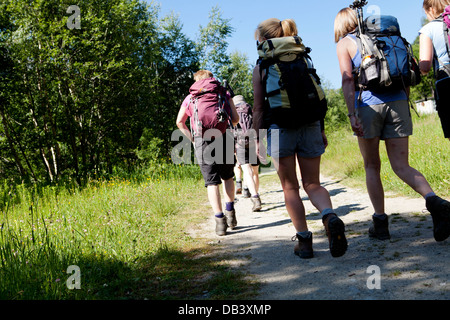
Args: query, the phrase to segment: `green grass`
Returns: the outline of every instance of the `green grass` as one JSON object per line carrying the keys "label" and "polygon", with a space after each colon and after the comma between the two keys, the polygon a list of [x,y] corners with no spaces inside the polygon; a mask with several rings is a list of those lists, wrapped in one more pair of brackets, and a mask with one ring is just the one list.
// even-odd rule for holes
{"label": "green grass", "polygon": [[[211,254],[213,247],[204,240],[193,239],[187,231],[191,226],[204,220],[210,213],[210,207],[198,205],[207,202],[206,192],[197,166],[177,166],[165,165],[159,168],[153,168],[145,175],[141,173],[130,178],[93,179],[82,188],[64,184],[49,186],[9,186],[5,184],[1,192],[3,207],[0,219],[0,299],[178,299],[215,299],[247,297],[253,286],[245,279],[245,274],[231,269],[221,258]],[[81,273],[81,289],[68,290],[66,282],[72,274],[67,274],[67,268],[72,265],[79,266]]]}
{"label": "green grass", "polygon": [[[443,137],[440,121],[438,115],[429,115],[418,117],[413,112],[414,134],[410,138],[410,153],[409,157],[410,165],[422,173],[426,178],[436,193],[444,197],[450,197],[450,157],[450,141]],[[349,125],[337,130],[328,129],[327,136],[329,141],[329,145],[323,158],[321,170],[326,174],[342,180],[347,184],[365,189],[365,174],[362,157],[359,151],[357,139],[353,136]],[[385,148],[384,142],[380,142],[380,151],[382,164],[381,177],[385,191],[391,192],[398,195],[411,196],[418,196],[415,192],[395,175],[390,165]]]}

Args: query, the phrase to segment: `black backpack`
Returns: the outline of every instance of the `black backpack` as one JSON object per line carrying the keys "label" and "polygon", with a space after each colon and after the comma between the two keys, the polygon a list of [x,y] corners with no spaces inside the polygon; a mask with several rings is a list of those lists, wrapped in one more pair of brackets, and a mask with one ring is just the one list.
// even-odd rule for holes
{"label": "black backpack", "polygon": [[[264,41],[258,47],[258,53],[260,57],[258,63],[266,99],[265,100],[264,120],[266,129],[271,124],[276,124],[283,128],[297,128],[324,119],[328,108],[325,94],[320,85],[320,80],[313,66],[312,61],[308,54],[311,50],[303,45],[301,38],[297,36],[289,37],[275,38]],[[266,73],[262,76],[263,71]]]}

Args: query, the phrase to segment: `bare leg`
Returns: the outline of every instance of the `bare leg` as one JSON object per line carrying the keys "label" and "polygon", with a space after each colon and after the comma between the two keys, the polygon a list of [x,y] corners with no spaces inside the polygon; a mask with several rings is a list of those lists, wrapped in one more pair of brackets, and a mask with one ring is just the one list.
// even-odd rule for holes
{"label": "bare leg", "polygon": [[366,175],[366,184],[371,202],[374,208],[375,213],[380,215],[385,213],[384,196],[384,191],[381,180],[380,176],[381,166],[381,162],[379,152],[379,145],[380,139],[376,138],[370,139],[358,138],[359,145],[360,151],[364,160],[364,164]]}
{"label": "bare leg", "polygon": [[425,177],[418,171],[409,165],[409,145],[408,147],[409,140],[407,136],[406,138],[390,139],[386,140],[386,148],[391,165],[393,170],[399,178],[409,185],[411,188],[424,197],[433,191]]}
{"label": "bare leg", "polygon": [[294,155],[278,159],[273,158],[274,164],[278,174],[283,189],[287,211],[292,221],[297,232],[303,232],[308,231],[305,214],[305,209],[299,193],[299,185],[296,173],[296,159]]}

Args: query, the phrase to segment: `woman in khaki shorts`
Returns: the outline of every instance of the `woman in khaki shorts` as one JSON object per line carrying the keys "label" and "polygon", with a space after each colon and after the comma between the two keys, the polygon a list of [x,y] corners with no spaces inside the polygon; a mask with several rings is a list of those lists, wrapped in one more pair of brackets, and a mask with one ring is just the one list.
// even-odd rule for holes
{"label": "woman in khaki shorts", "polygon": [[337,44],[337,52],[342,78],[342,86],[352,128],[358,139],[360,151],[364,160],[368,193],[375,212],[372,218],[374,224],[369,230],[369,236],[382,240],[386,240],[390,238],[384,200],[384,192],[380,176],[381,165],[379,149],[380,145],[380,140],[384,140],[390,163],[395,174],[417,192],[425,198],[427,207],[433,218],[434,227],[433,231],[436,241],[444,241],[450,234],[450,203],[436,196],[424,176],[409,165],[409,137],[412,133],[412,123],[406,90],[402,90],[376,93],[367,90],[362,92],[359,100],[360,93],[355,91],[355,84],[352,71],[360,66],[362,58],[357,45],[354,32],[358,24],[356,12],[349,8],[340,10],[335,20],[335,40]]}

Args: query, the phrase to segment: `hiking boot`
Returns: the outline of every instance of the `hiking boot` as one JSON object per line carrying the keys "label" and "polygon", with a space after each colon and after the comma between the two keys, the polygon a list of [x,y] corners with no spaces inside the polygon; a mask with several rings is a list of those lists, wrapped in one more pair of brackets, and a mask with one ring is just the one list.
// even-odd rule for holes
{"label": "hiking boot", "polygon": [[249,198],[251,197],[251,193],[250,193],[249,189],[244,187],[243,192],[243,194],[242,192],[244,198]]}
{"label": "hiking boot", "polygon": [[345,226],[342,220],[335,215],[337,214],[332,213],[325,215],[322,219],[328,238],[329,242],[330,252],[333,257],[339,257],[344,255],[347,249],[348,245],[347,240],[345,236]]}
{"label": "hiking boot", "polygon": [[297,234],[292,238],[292,241],[298,240],[298,242],[294,248],[294,254],[298,256],[303,259],[306,259],[313,258],[312,237],[312,233],[310,232],[308,237],[307,238],[303,238],[303,237]]}
{"label": "hiking boot", "polygon": [[435,240],[439,242],[447,239],[450,235],[450,203],[447,201],[437,196],[431,196],[426,199],[426,206],[432,217],[433,223],[433,233]]}
{"label": "hiking boot", "polygon": [[252,211],[254,212],[258,212],[260,211],[262,207],[260,198],[259,196],[257,197],[252,197],[251,200],[253,202],[253,206]]}
{"label": "hiking boot", "polygon": [[373,224],[369,229],[369,237],[378,239],[379,240],[386,240],[390,239],[389,226],[388,218],[387,216],[383,219],[373,216],[373,218],[372,216]]}
{"label": "hiking boot", "polygon": [[232,231],[237,225],[237,221],[236,216],[234,208],[232,211],[225,210],[224,213],[226,218],[227,224],[230,228]]}
{"label": "hiking boot", "polygon": [[222,236],[226,235],[226,231],[228,226],[227,223],[226,218],[225,216],[221,218],[215,217],[216,225],[215,231],[217,236]]}
{"label": "hiking boot", "polygon": [[236,194],[242,194],[242,181],[236,181]]}

